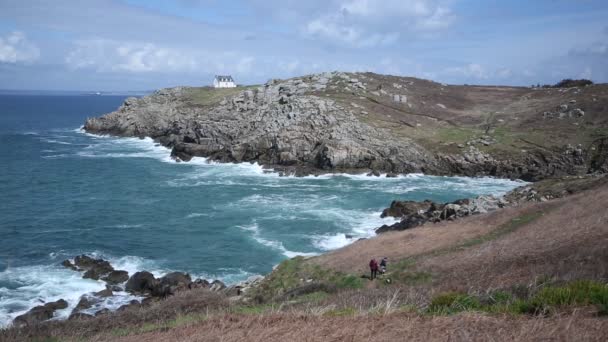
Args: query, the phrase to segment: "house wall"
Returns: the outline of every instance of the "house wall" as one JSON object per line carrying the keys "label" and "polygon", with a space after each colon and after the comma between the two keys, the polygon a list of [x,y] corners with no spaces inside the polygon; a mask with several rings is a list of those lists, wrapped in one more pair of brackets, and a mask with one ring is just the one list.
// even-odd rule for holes
{"label": "house wall", "polygon": [[231,88],[236,87],[235,83],[233,82],[217,82],[217,80],[214,80],[214,87],[219,88]]}

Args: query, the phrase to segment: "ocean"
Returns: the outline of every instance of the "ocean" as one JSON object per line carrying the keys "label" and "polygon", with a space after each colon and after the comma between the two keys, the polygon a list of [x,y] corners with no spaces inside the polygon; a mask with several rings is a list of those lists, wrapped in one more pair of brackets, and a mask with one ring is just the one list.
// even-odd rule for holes
{"label": "ocean", "polygon": [[[501,195],[523,182],[487,178],[439,177],[414,174],[391,178],[341,174],[303,177],[283,177],[256,164],[217,164],[198,157],[187,163],[176,163],[170,157],[170,151],[148,139],[97,136],[85,133],[81,128],[85,118],[113,111],[123,102],[124,96],[44,95],[0,95],[0,327],[8,325],[14,317],[46,301],[66,299],[71,307],[57,313],[57,319],[66,318],[82,294],[103,289],[104,282],[81,279],[81,274],[59,266],[61,261],[84,253],[109,260],[115,268],[129,271],[148,270],[159,276],[170,271],[186,271],[195,278],[220,279],[227,283],[234,283],[254,275],[267,273],[282,260],[299,255],[313,255],[344,246],[360,238],[373,236],[375,228],[395,221],[380,218],[380,211],[396,199],[448,201],[485,194]],[[116,308],[134,298],[124,292],[100,304],[110,308]]]}

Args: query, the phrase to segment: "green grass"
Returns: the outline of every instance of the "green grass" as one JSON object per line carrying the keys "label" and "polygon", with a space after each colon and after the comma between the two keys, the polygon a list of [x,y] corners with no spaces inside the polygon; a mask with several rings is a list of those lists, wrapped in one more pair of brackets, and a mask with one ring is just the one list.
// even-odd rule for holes
{"label": "green grass", "polygon": [[337,309],[334,309],[330,310],[325,313],[324,312],[324,316],[333,317],[354,316],[358,313],[357,309],[349,307],[345,308]]}
{"label": "green grass", "polygon": [[248,305],[241,306],[237,306],[230,309],[231,312],[234,313],[240,314],[251,315],[261,314],[270,311],[276,307],[273,305],[265,304],[261,304],[263,305],[256,305],[246,306]]}
{"label": "green grass", "polygon": [[111,331],[111,334],[115,336],[124,336],[149,332],[156,331],[163,331],[186,325],[193,323],[199,322],[207,319],[209,317],[205,314],[192,314],[188,315],[182,315],[178,316],[174,319],[165,322],[153,323],[147,323],[137,326],[130,328],[125,328],[115,329]]}
{"label": "green grass", "polygon": [[213,105],[219,103],[222,99],[231,97],[245,90],[250,89],[257,87],[258,86],[241,86],[243,87],[229,88],[221,88],[203,87],[189,88],[186,97],[192,104],[203,106],[208,106]]}
{"label": "green grass", "polygon": [[454,292],[441,294],[433,298],[427,310],[427,313],[443,315],[456,313],[464,311],[472,311],[481,309],[481,304],[477,298],[465,294]]}
{"label": "green grass", "polygon": [[543,288],[533,297],[528,301],[528,305],[522,308],[523,311],[529,313],[545,313],[551,311],[552,308],[576,305],[597,305],[602,313],[608,306],[608,285],[590,281],[585,281],[581,280],[570,283],[565,286],[548,286]]}
{"label": "green grass", "polygon": [[299,256],[282,262],[265,280],[248,295],[262,301],[268,301],[290,290],[303,285],[309,280],[319,283],[323,283],[329,285],[334,286],[338,289],[355,289],[363,287],[363,279],[357,276],[325,269],[316,264],[307,263],[303,257]]}
{"label": "green grass", "polygon": [[329,297],[329,294],[325,292],[321,291],[311,293],[307,294],[298,297],[297,301],[301,303],[317,303],[322,301]]}
{"label": "green grass", "polygon": [[523,314],[545,315],[563,308],[581,306],[596,306],[600,315],[606,315],[608,311],[608,284],[603,284],[595,281],[579,280],[561,286],[549,285],[542,288],[535,294],[529,298],[519,299],[507,292],[497,291],[491,294],[482,305],[480,298],[467,294],[455,292],[444,293],[434,297],[425,313],[436,315],[447,315],[465,311],[478,311],[492,313]]}

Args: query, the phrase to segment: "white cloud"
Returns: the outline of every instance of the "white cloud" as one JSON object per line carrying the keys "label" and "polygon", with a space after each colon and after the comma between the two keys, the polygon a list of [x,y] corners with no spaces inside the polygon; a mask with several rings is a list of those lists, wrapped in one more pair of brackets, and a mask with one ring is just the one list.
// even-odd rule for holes
{"label": "white cloud", "polygon": [[69,52],[65,60],[66,64],[73,69],[93,68],[99,71],[155,72],[164,71],[169,72],[192,71],[197,68],[198,62],[193,53],[190,51],[167,47],[162,47],[152,43],[138,42],[125,42],[102,39],[90,39],[76,42],[74,49]]}
{"label": "white cloud", "polygon": [[38,47],[29,41],[24,33],[17,31],[15,31],[4,37],[0,37],[0,63],[8,63],[31,62],[39,58],[40,54]]}
{"label": "white cloud", "polygon": [[588,66],[579,74],[579,78],[586,79],[591,79],[592,77],[592,68]]}
{"label": "white cloud", "polygon": [[509,78],[513,75],[513,71],[511,69],[507,68],[501,68],[496,72],[496,76],[500,78]]}
{"label": "white cloud", "polygon": [[459,76],[471,79],[488,79],[489,75],[485,68],[479,64],[475,63],[471,63],[465,66],[457,67],[450,67],[445,69],[444,72],[445,74],[453,76]]}
{"label": "white cloud", "polygon": [[452,21],[451,11],[437,1],[429,0],[339,0],[326,12],[307,21],[303,30],[306,35],[311,38],[317,38],[340,43],[354,47],[370,47],[392,45],[405,33],[418,34],[425,34],[446,28]]}

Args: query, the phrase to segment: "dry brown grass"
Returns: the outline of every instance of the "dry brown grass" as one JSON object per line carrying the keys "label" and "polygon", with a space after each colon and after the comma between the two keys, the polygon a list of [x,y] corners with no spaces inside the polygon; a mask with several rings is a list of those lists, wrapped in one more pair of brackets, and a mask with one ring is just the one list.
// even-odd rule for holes
{"label": "dry brown grass", "polygon": [[584,317],[576,314],[564,317],[541,318],[529,317],[490,316],[481,314],[461,314],[453,316],[434,317],[400,313],[381,316],[347,316],[343,317],[288,314],[256,315],[228,315],[194,323],[180,328],[122,337],[103,335],[96,336],[90,341],[121,341],[125,342],[146,341],[282,341],[449,341],[604,341],[608,339],[608,320]]}
{"label": "dry brown grass", "polygon": [[[502,210],[453,222],[431,224],[401,232],[388,233],[372,239],[365,240],[319,257],[310,259],[309,262],[348,273],[361,273],[367,271],[367,263],[373,257],[388,256],[393,262],[409,258],[416,261],[411,271],[428,272],[433,275],[433,288],[438,289],[456,289],[465,291],[498,288],[533,283],[537,277],[550,277],[561,280],[580,279],[591,279],[604,280],[608,279],[608,237],[608,212],[604,209],[608,199],[608,185],[596,189],[558,200]],[[515,231],[486,241],[487,234],[507,225],[513,218],[534,215],[539,216],[531,222],[515,228]],[[452,247],[469,243],[465,249]]]}
{"label": "dry brown grass", "polygon": [[0,341],[44,340],[44,337],[55,336],[63,336],[76,340],[85,339],[96,333],[107,332],[123,329],[127,329],[147,323],[154,323],[165,322],[178,317],[195,313],[205,313],[217,311],[227,307],[229,303],[225,296],[203,289],[198,289],[179,293],[165,300],[154,302],[146,306],[134,306],[124,311],[92,318],[61,321],[52,321],[30,327],[18,329],[16,328],[0,331]]}
{"label": "dry brown grass", "polygon": [[[310,262],[339,271],[349,273],[367,272],[367,265],[370,259],[387,256],[391,262],[444,249],[487,234],[498,227],[508,222],[514,217],[533,212],[536,208],[526,207],[510,208],[493,212],[489,214],[465,218],[454,222],[429,223],[423,226],[399,232],[391,232],[385,233],[371,239],[359,241],[343,248],[310,259]],[[545,206],[552,206],[548,202]]]}
{"label": "dry brown grass", "polygon": [[[549,203],[528,206],[536,210],[544,210],[545,214],[532,222],[519,228],[516,232],[482,244],[448,254],[424,259],[417,263],[416,268],[429,271],[437,275],[436,284],[440,288],[489,289],[531,283],[538,277],[543,277],[563,281],[575,279],[594,279],[604,281],[608,278],[608,215],[604,204],[608,203],[608,186],[592,191],[586,192]],[[547,210],[547,206],[554,206],[552,210]]]}

